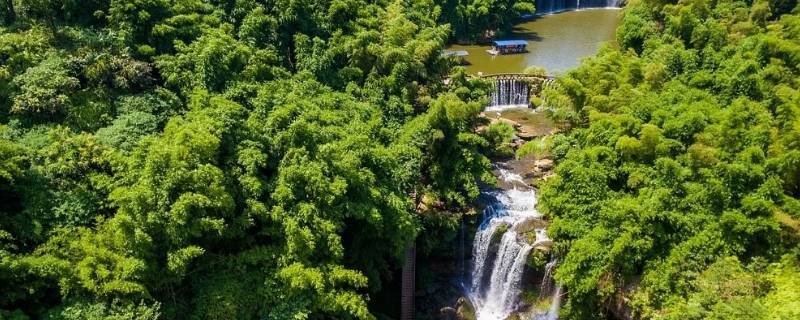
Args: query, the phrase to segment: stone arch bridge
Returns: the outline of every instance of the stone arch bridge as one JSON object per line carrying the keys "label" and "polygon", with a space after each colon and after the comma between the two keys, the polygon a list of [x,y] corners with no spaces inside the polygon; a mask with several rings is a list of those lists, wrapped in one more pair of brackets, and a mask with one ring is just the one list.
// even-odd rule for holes
{"label": "stone arch bridge", "polygon": [[500,73],[496,74],[481,75],[480,78],[497,81],[500,80],[510,80],[524,82],[528,84],[531,91],[531,93],[538,95],[543,89],[554,86],[556,78],[554,76],[544,75],[536,75],[521,73]]}

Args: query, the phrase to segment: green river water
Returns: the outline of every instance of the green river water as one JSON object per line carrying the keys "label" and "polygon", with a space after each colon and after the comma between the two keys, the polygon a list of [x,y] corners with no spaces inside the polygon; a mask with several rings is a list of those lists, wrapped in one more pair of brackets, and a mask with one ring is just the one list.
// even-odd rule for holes
{"label": "green river water", "polygon": [[470,63],[466,67],[468,72],[488,74],[521,72],[530,65],[536,65],[545,68],[549,74],[559,74],[577,66],[582,58],[594,55],[603,43],[613,41],[615,29],[619,23],[622,11],[614,9],[588,9],[590,10],[573,11],[540,16],[515,26],[513,35],[503,39],[523,39],[528,41],[528,53],[493,56],[487,53],[489,46],[473,45],[451,45],[448,50],[466,50],[470,55],[465,59]]}

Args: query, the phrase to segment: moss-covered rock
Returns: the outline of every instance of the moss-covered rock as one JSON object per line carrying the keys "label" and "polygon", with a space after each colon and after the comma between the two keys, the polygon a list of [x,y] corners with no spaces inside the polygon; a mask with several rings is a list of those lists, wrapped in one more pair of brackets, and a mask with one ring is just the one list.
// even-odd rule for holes
{"label": "moss-covered rock", "polygon": [[541,250],[533,250],[529,255],[527,263],[527,266],[535,270],[543,270],[549,261],[549,252]]}
{"label": "moss-covered rock", "polygon": [[468,299],[462,297],[458,299],[457,311],[457,315],[459,320],[475,320],[477,319],[474,307]]}
{"label": "moss-covered rock", "polygon": [[492,236],[491,240],[490,241],[490,247],[498,246],[500,242],[505,233],[508,231],[511,226],[512,225],[508,224],[504,223],[505,224],[500,225]]}

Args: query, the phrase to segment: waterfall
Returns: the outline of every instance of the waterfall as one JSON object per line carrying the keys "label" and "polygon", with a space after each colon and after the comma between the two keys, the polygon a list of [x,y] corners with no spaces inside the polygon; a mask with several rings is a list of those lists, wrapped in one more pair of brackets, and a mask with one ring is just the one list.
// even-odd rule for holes
{"label": "waterfall", "polygon": [[546,315],[546,320],[557,320],[560,307],[561,299],[562,293],[561,295],[561,290],[562,290],[561,286],[557,286],[554,293],[551,304],[550,309]]}
{"label": "waterfall", "polygon": [[536,0],[535,5],[537,15],[541,15],[554,13],[564,11],[592,8],[616,8],[620,6],[620,0]]}
{"label": "waterfall", "polygon": [[459,239],[459,248],[458,252],[459,260],[459,277],[461,281],[461,286],[463,289],[464,285],[463,278],[466,274],[466,260],[465,262],[466,246],[465,242],[466,234],[466,229],[463,217],[461,220],[460,218]]}
{"label": "waterfall", "polygon": [[[484,192],[493,199],[483,212],[483,220],[476,233],[473,248],[473,263],[472,276],[468,294],[475,307],[477,320],[503,320],[518,308],[519,296],[521,292],[522,278],[528,257],[535,245],[528,244],[518,230],[519,226],[529,220],[542,217],[536,209],[536,193],[531,189],[514,189],[508,190],[493,190]],[[519,176],[501,169],[499,177],[507,182],[522,180]],[[502,230],[502,237],[498,234]],[[537,231],[537,242],[539,236]]]}
{"label": "waterfall", "polygon": [[544,296],[550,293],[554,283],[552,277],[554,269],[557,264],[557,260],[552,260],[546,264],[545,269],[544,275],[542,281],[540,285],[540,296]]}
{"label": "waterfall", "polygon": [[562,288],[560,285],[556,285],[553,278],[553,273],[557,264],[557,260],[553,259],[545,265],[545,271],[540,287],[540,300],[549,296],[551,297],[550,309],[545,313],[536,314],[534,318],[536,320],[557,320],[562,297]]}
{"label": "waterfall", "polygon": [[530,98],[529,99],[530,89],[529,84],[524,81],[520,81],[512,79],[497,79],[495,82],[495,89],[491,96],[491,103],[486,109],[486,111],[501,111],[507,109],[524,107],[528,107]]}

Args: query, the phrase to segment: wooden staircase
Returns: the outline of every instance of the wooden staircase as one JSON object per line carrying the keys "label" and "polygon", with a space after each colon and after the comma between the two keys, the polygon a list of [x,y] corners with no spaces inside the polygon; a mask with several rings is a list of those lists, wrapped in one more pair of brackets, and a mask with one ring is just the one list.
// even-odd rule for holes
{"label": "wooden staircase", "polygon": [[401,288],[401,310],[400,320],[414,320],[415,280],[416,253],[415,243],[412,243],[406,251],[405,256],[405,260],[402,271]]}

